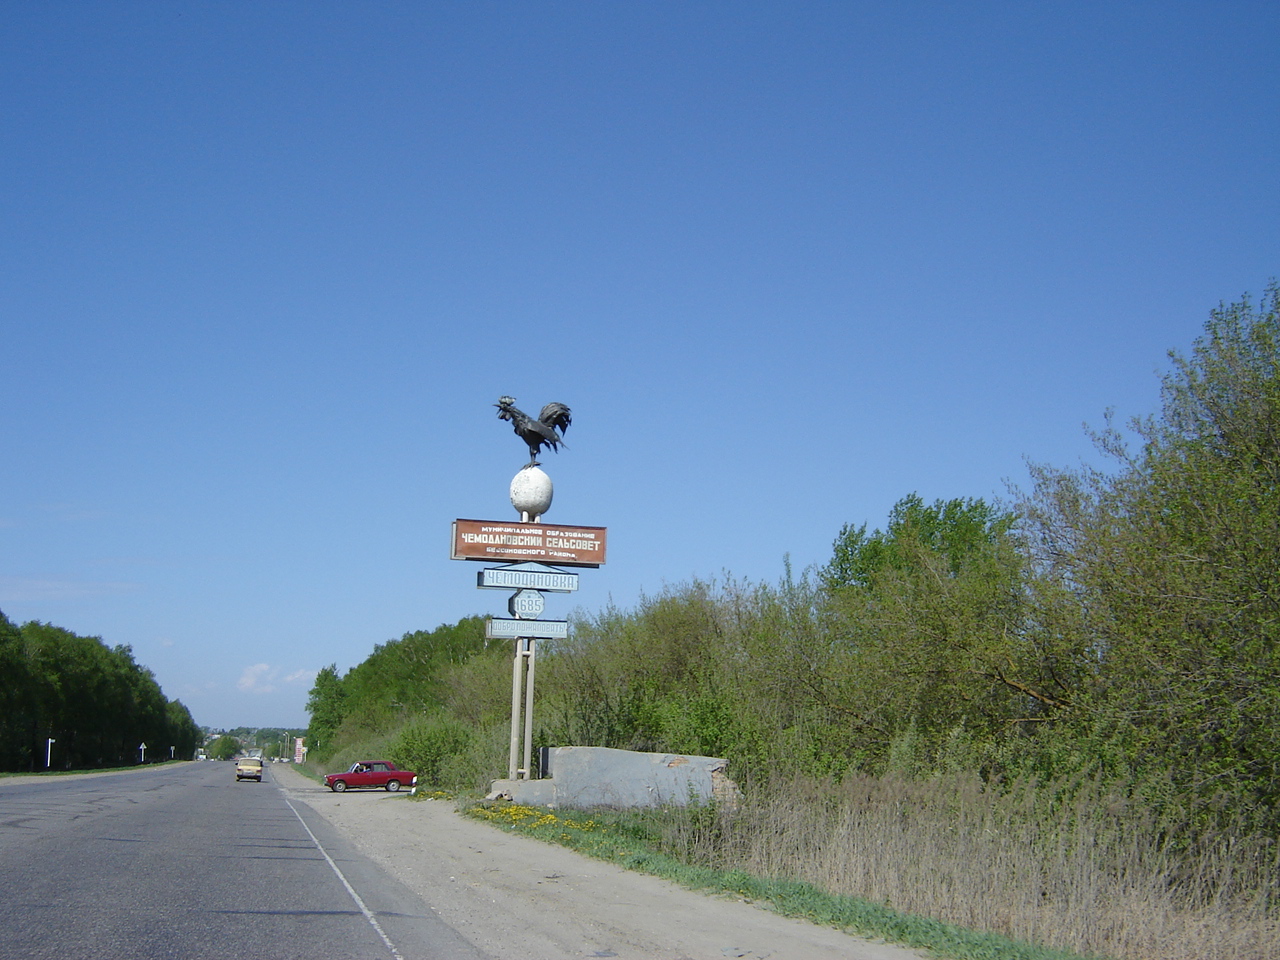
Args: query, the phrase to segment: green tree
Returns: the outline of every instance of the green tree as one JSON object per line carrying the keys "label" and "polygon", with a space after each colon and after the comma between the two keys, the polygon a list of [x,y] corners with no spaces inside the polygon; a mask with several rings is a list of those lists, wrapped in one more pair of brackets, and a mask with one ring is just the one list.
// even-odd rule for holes
{"label": "green tree", "polygon": [[1172,369],[1164,378],[1161,414],[1129,424],[1140,444],[1133,453],[1110,423],[1095,439],[1114,464],[1113,470],[1036,468],[1034,488],[1022,505],[1037,567],[1035,623],[1047,645],[1053,645],[1078,707],[1078,722],[1117,748],[1125,765],[1168,771],[1180,788],[1205,797],[1219,791],[1240,792],[1272,808],[1280,799],[1280,756],[1274,746],[1280,736],[1280,610],[1280,291],[1273,282],[1259,308],[1247,298],[1215,309],[1189,357],[1171,353]]}
{"label": "green tree", "polygon": [[46,739],[55,738],[57,763],[69,767],[90,767],[137,761],[139,743],[147,742],[167,755],[166,747],[175,744],[169,723],[176,717],[150,671],[136,663],[128,646],[108,647],[100,638],[80,636],[51,624],[31,621],[15,629],[6,619],[0,626],[0,665],[5,673],[3,685],[4,719],[0,721],[0,756],[7,767],[33,767],[44,764]]}
{"label": "green tree", "polygon": [[833,545],[833,556],[822,572],[822,579],[829,588],[837,589],[849,586],[869,587],[876,577],[888,570],[908,571],[920,563],[919,547],[927,549],[933,556],[930,562],[944,561],[947,574],[954,577],[975,557],[997,546],[1006,539],[1013,525],[1014,514],[998,510],[981,499],[954,499],[926,504],[916,492],[898,501],[891,510],[886,530],[867,534],[865,523],[856,528],[849,524],[843,526]]}
{"label": "green tree", "polygon": [[805,689],[846,725],[865,756],[887,763],[895,743],[910,745],[907,766],[937,763],[947,753],[969,762],[973,751],[1001,736],[1013,722],[1060,703],[1024,637],[1023,561],[1013,529],[1014,516],[977,499],[938,500],[929,505],[914,493],[895,504],[886,529],[867,534],[866,527],[845,526],[833,546],[833,559],[821,572],[831,620],[814,638],[818,644]]}
{"label": "green tree", "polygon": [[13,770],[31,766],[35,718],[32,690],[33,685],[22,634],[16,626],[0,611],[0,769]]}
{"label": "green tree", "polygon": [[229,760],[236,756],[242,746],[238,739],[228,734],[222,734],[207,747],[207,755],[216,760]]}
{"label": "green tree", "polygon": [[449,673],[486,649],[482,617],[466,617],[455,624],[441,625],[431,631],[415,631],[377,646],[365,660],[340,677],[335,664],[319,672],[308,702],[310,744],[320,758],[327,759],[344,744],[390,731],[407,719],[435,712],[452,693],[445,679]]}
{"label": "green tree", "polygon": [[173,700],[166,704],[167,744],[173,747],[175,759],[191,760],[203,739],[201,729],[195,723],[187,707],[178,700]]}
{"label": "green tree", "polygon": [[333,750],[335,733],[347,716],[347,705],[343,681],[334,663],[318,671],[306,705],[310,720],[306,735],[309,748],[317,750],[317,756],[328,756]]}

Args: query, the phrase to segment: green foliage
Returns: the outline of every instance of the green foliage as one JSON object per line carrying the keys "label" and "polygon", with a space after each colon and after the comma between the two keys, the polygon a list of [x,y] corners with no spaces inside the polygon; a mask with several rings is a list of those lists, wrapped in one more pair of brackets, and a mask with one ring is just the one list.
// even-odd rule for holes
{"label": "green foliage", "polygon": [[1099,750],[1121,742],[1121,761],[1133,770],[1170,770],[1182,790],[1205,800],[1230,794],[1274,811],[1280,799],[1280,667],[1280,608],[1280,291],[1273,283],[1260,309],[1247,300],[1216,309],[1189,358],[1173,354],[1173,369],[1164,379],[1161,415],[1130,424],[1142,447],[1134,454],[1111,426],[1097,435],[1099,446],[1116,464],[1114,471],[1037,469],[1035,491],[1023,501],[1036,563],[1035,618],[1046,644],[1054,646],[1076,707],[1073,734]]}
{"label": "green foliage", "polygon": [[864,528],[845,527],[835,544],[833,560],[821,572],[829,620],[818,633],[823,638],[806,653],[810,666],[807,688],[817,700],[858,728],[863,755],[900,765],[905,743],[919,762],[931,767],[945,746],[955,752],[957,738],[995,739],[1017,719],[1061,704],[1047,691],[1048,682],[1024,636],[1023,561],[1013,529],[1014,518],[979,499],[938,501],[928,506],[914,493],[894,506],[887,529],[867,535]]}
{"label": "green foliage", "polygon": [[319,756],[329,756],[332,752],[336,732],[346,717],[347,709],[345,689],[335,663],[318,670],[306,707],[311,719],[305,737],[309,748]]}
{"label": "green foliage", "polygon": [[939,500],[928,506],[918,494],[913,493],[902,499],[892,508],[886,530],[866,534],[866,523],[856,528],[849,524],[843,526],[833,546],[833,558],[822,571],[822,578],[828,589],[854,586],[869,587],[889,570],[910,571],[921,564],[920,549],[928,550],[939,571],[955,576],[977,556],[992,548],[998,547],[1013,525],[1014,515],[1000,512],[980,499]]}
{"label": "green foliage", "polygon": [[458,758],[465,756],[471,745],[473,729],[463,724],[435,717],[417,719],[402,727],[389,748],[389,756],[396,763],[414,771],[419,776],[419,785],[425,787],[452,787],[458,783],[457,770]]}
{"label": "green foliage", "polygon": [[226,736],[232,738],[239,743],[242,749],[260,749],[265,760],[283,757],[293,758],[294,738],[306,735],[306,729],[286,728],[237,727],[224,732]]}
{"label": "green foliage", "polygon": [[179,759],[191,759],[203,741],[203,735],[200,728],[195,722],[188,708],[177,699],[166,703],[167,724],[169,732],[168,745],[174,747],[174,758]]}
{"label": "green foliage", "polygon": [[[883,530],[846,524],[833,546],[831,561],[812,575],[786,576],[778,586],[696,581],[641,598],[636,608],[578,615],[570,641],[539,646],[534,742],[726,756],[740,780],[893,771],[911,775],[972,768],[993,779],[1023,774],[1057,778],[1077,775],[1160,782],[1164,774],[1203,810],[1249,805],[1275,811],[1280,794],[1280,656],[1276,643],[1280,620],[1280,322],[1274,286],[1260,311],[1245,302],[1216,310],[1190,358],[1174,357],[1161,416],[1135,424],[1143,448],[1130,456],[1114,430],[1098,434],[1099,445],[1120,463],[1113,473],[1035,468],[1036,487],[1011,510],[969,497],[927,502],[913,493],[895,505]],[[493,731],[508,718],[510,651],[484,647],[478,618],[384,644],[344,678],[331,666],[317,679],[311,724],[335,746],[394,730],[413,717]],[[439,730],[423,739],[424,756],[463,749]]]}
{"label": "green foliage", "polygon": [[63,769],[111,766],[137,762],[139,743],[148,743],[152,756],[167,758],[170,745],[176,757],[191,757],[201,734],[183,704],[166,700],[150,670],[136,663],[128,646],[108,647],[100,638],[80,636],[50,624],[30,622],[17,628],[0,612],[0,762],[4,769],[31,769],[44,766],[47,739],[57,742],[52,752],[55,765]]}
{"label": "green foliage", "polygon": [[[1033,489],[1008,508],[964,498],[927,502],[913,493],[895,505],[883,530],[845,524],[824,567],[774,585],[699,581],[668,587],[626,611],[613,606],[576,616],[570,641],[538,647],[534,743],[726,756],[730,773],[752,796],[790,778],[811,778],[839,787],[877,776],[915,785],[953,775],[1014,803],[1022,790],[1037,793],[1032,832],[1057,810],[1105,807],[1156,825],[1133,855],[1161,857],[1159,887],[1180,903],[1246,902],[1274,917],[1274,837],[1280,822],[1280,489],[1280,290],[1273,284],[1259,308],[1247,300],[1215,310],[1189,357],[1174,355],[1159,415],[1131,424],[1136,452],[1110,424],[1094,437],[1112,469],[1033,467]],[[381,743],[433,785],[468,790],[505,770],[512,651],[484,646],[477,620],[384,644],[344,678],[330,666],[313,692],[312,728],[327,730],[332,744]],[[1079,818],[1046,838],[1046,857],[1087,847]],[[1215,868],[1193,878],[1189,868],[1208,850]],[[1101,871],[1124,879],[1126,866]]]}
{"label": "green foliage", "polygon": [[242,745],[239,739],[229,734],[223,734],[213,741],[207,748],[208,755],[214,759],[223,761],[232,759],[240,752]]}
{"label": "green foliage", "polygon": [[[684,590],[669,589],[656,597],[642,597],[638,610],[628,614],[611,607],[596,616],[575,621],[574,639],[553,649],[540,661],[538,682],[548,705],[541,719],[551,736],[564,742],[629,749],[692,752],[690,736],[709,749],[724,741],[736,701],[730,667],[736,629],[710,583],[696,582]],[[709,725],[700,729],[692,714],[699,714]]]}
{"label": "green foliage", "polygon": [[338,755],[345,747],[389,733],[409,719],[438,711],[451,694],[448,676],[475,656],[486,652],[483,618],[471,616],[451,625],[442,625],[431,631],[415,631],[376,646],[368,658],[341,676],[335,663],[319,671],[307,704],[310,720],[307,736],[313,758],[324,763]]}
{"label": "green foliage", "polygon": [[37,722],[34,713],[33,685],[23,639],[20,630],[0,612],[0,770],[17,770],[30,764],[32,757],[31,726]]}

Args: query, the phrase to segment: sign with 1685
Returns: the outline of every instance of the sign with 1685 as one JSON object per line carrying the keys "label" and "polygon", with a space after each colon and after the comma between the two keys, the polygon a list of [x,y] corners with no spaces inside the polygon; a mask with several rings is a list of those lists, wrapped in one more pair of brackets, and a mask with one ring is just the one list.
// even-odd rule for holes
{"label": "sign with 1685", "polygon": [[545,608],[544,596],[538,591],[530,589],[521,589],[510,598],[508,604],[509,612],[513,617],[527,619],[536,618],[542,614]]}

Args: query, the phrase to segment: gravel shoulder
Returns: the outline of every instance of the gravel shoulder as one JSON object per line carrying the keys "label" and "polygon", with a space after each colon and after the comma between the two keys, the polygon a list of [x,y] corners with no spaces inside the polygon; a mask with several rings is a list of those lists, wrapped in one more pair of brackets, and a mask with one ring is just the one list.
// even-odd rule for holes
{"label": "gravel shoulder", "polygon": [[746,902],[686,890],[674,884],[467,819],[447,801],[418,801],[381,791],[333,793],[285,765],[271,765],[272,778],[293,802],[305,804],[349,839],[360,850],[421,897],[428,906],[479,949],[495,957],[528,960],[567,960],[585,957],[616,957],[625,960],[722,960],[726,957],[808,960],[923,960],[925,954],[776,915]]}

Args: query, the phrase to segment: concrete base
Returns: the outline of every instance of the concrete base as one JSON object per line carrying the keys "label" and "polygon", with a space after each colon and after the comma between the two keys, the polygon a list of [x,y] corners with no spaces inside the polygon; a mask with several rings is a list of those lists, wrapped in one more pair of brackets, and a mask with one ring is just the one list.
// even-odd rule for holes
{"label": "concrete base", "polygon": [[720,758],[637,752],[595,747],[560,747],[550,749],[549,771],[552,777],[536,780],[498,780],[493,782],[488,799],[508,799],[524,805],[581,809],[595,807],[622,809],[698,803],[736,803],[741,794],[735,783],[726,776],[728,761]]}

